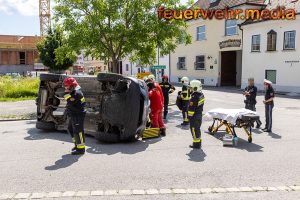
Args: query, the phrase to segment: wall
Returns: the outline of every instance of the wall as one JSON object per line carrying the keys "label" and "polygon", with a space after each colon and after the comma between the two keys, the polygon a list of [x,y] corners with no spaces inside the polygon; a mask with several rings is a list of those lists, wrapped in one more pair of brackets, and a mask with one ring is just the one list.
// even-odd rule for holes
{"label": "wall", "polygon": [[[247,25],[243,26],[244,32],[244,38],[243,61],[242,84],[242,89],[247,83],[248,77],[254,77],[259,88],[260,89],[264,89],[262,84],[265,77],[265,70],[277,70],[277,82],[274,86],[277,91],[294,92],[300,92],[300,63],[286,63],[286,61],[300,61],[300,28],[299,24],[300,24],[299,14],[296,20],[289,21],[285,20],[275,21],[269,21]],[[284,31],[290,31],[292,30],[296,30],[296,50],[283,50]],[[277,51],[273,52],[266,52],[267,44],[267,33],[272,29],[277,32]],[[251,43],[252,35],[256,35],[261,34],[261,52],[251,52]]]}

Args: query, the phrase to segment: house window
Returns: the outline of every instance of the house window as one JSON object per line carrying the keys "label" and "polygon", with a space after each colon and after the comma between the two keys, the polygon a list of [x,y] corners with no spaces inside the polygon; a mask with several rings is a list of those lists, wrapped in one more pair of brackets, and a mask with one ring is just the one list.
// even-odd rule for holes
{"label": "house window", "polygon": [[259,52],[260,50],[260,35],[253,35],[252,38],[252,44],[251,51],[254,52]]}
{"label": "house window", "polygon": [[195,66],[195,70],[204,70],[205,68],[205,56],[203,55],[201,56],[196,56]]}
{"label": "house window", "polygon": [[226,20],[225,23],[225,35],[227,36],[236,35],[237,33],[237,21],[235,20]]}
{"label": "house window", "polygon": [[277,33],[273,30],[271,30],[271,31],[267,33],[267,51],[276,51],[276,47]]}
{"label": "house window", "polygon": [[184,57],[178,57],[178,61],[177,66],[179,70],[185,70],[186,68],[186,58]]}
{"label": "house window", "polygon": [[25,65],[26,63],[26,58],[25,54],[26,56],[25,52],[19,52],[19,61],[20,65]]}
{"label": "house window", "polygon": [[126,71],[129,71],[129,64],[126,64]]}
{"label": "house window", "polygon": [[284,32],[284,49],[287,50],[291,50],[295,49],[295,41],[296,31],[286,31],[288,32]]}
{"label": "house window", "polygon": [[201,41],[206,39],[206,32],[205,34],[206,28],[204,24],[203,26],[201,26],[197,27],[197,41]]}
{"label": "house window", "polygon": [[266,70],[265,73],[265,77],[268,81],[269,80],[274,84],[276,84],[276,72],[277,74],[276,70]]}

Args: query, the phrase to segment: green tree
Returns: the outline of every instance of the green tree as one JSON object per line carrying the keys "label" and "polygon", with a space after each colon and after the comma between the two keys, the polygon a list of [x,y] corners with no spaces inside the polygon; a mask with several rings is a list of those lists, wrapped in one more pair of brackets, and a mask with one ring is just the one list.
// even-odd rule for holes
{"label": "green tree", "polygon": [[74,53],[70,48],[65,41],[66,40],[63,36],[62,31],[58,28],[53,29],[55,30],[50,29],[47,36],[37,45],[37,48],[39,52],[40,58],[42,62],[45,66],[49,67],[51,72],[59,73],[67,69],[72,66],[76,58],[75,54]]}
{"label": "green tree", "polygon": [[138,61],[142,64],[149,64],[154,62],[156,57],[156,49],[160,47],[161,55],[166,55],[175,49],[183,35],[186,43],[187,44],[191,42],[191,36],[186,33],[186,25],[184,21],[180,20],[162,20],[158,18],[158,9],[162,4],[167,8],[186,8],[180,5],[180,0],[56,0],[55,15],[56,21],[68,35],[68,42],[71,47],[76,50],[85,49],[87,54],[91,54],[96,58],[106,61],[111,61],[112,66],[111,71],[118,73],[118,61],[130,54],[132,61]]}

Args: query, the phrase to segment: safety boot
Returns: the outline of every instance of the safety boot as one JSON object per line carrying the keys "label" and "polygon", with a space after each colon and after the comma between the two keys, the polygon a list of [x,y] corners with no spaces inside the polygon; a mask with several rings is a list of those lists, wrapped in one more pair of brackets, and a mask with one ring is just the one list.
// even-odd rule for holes
{"label": "safety boot", "polygon": [[160,131],[160,135],[163,137],[167,136],[166,135],[166,128],[161,128]]}
{"label": "safety boot", "polygon": [[201,147],[201,142],[200,142],[195,143],[194,141],[193,145],[191,145],[188,147],[195,149],[200,149]]}
{"label": "safety boot", "polygon": [[85,149],[77,149],[70,154],[74,155],[81,155],[85,154]]}
{"label": "safety boot", "polygon": [[189,122],[185,121],[182,123],[181,122],[181,126],[188,126],[189,124]]}

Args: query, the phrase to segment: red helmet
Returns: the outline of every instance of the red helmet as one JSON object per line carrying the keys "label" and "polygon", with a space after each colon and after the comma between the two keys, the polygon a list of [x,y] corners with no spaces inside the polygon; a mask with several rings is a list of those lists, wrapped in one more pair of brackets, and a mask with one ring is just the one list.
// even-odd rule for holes
{"label": "red helmet", "polygon": [[169,79],[167,75],[163,75],[165,76],[162,76],[162,80],[166,80],[164,79],[168,80]]}
{"label": "red helmet", "polygon": [[73,77],[69,77],[64,79],[64,83],[65,87],[69,88],[69,87],[73,86],[74,88],[78,86],[78,84],[74,78]]}

